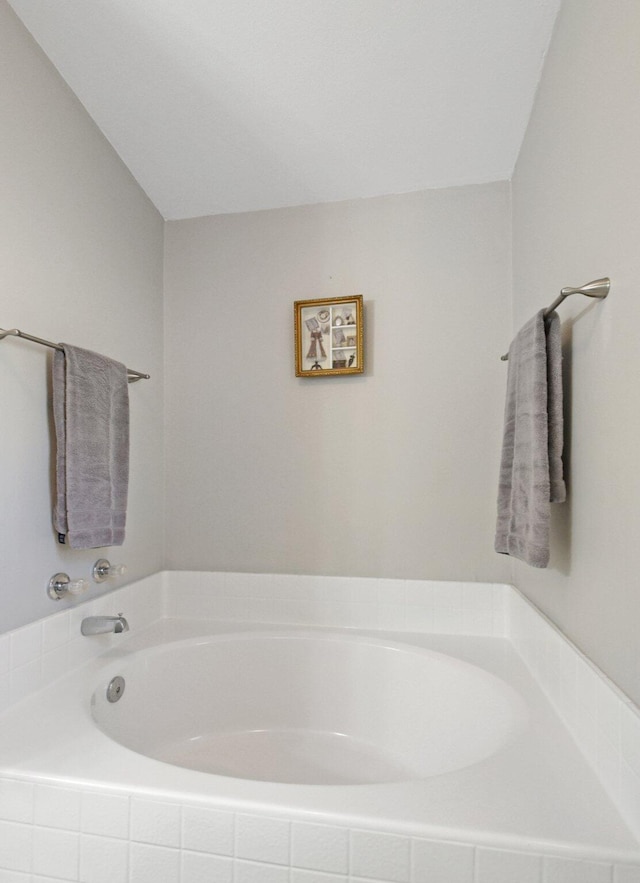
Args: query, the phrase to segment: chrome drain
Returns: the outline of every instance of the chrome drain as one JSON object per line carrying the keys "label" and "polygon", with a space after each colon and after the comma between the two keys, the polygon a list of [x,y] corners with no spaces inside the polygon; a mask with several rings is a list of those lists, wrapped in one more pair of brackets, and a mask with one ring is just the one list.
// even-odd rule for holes
{"label": "chrome drain", "polygon": [[123,695],[125,688],[125,681],[123,677],[119,676],[115,676],[110,682],[107,688],[106,693],[107,700],[112,703],[117,702]]}

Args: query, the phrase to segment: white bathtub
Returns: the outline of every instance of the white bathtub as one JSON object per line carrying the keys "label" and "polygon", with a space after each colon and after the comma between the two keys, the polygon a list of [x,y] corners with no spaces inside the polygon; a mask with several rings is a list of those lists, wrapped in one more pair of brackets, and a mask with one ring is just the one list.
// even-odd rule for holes
{"label": "white bathtub", "polygon": [[[241,826],[264,816],[276,832],[281,819],[293,828],[380,832],[382,849],[416,838],[487,848],[596,861],[640,862],[640,848],[509,641],[503,638],[310,628],[283,631],[283,627],[170,618],[108,641],[106,653],[5,712],[0,721],[0,778],[81,792],[119,794],[137,802],[158,801],[161,807],[200,807],[233,814],[237,822],[233,861],[254,857],[253,846],[238,853]],[[119,674],[127,683],[121,700],[110,705],[104,697],[107,684]],[[358,835],[351,848],[368,851],[368,842]],[[179,833],[161,849],[179,848]],[[264,855],[272,855],[267,837]]]}
{"label": "white bathtub", "polygon": [[92,714],[101,730],[119,743],[151,758],[207,773],[268,782],[331,786],[403,782],[424,779],[476,764],[512,743],[527,725],[528,712],[520,695],[502,680],[474,665],[441,653],[379,638],[354,636],[347,633],[289,630],[233,634],[184,641],[139,652],[117,669],[125,684],[116,701],[109,701],[104,678],[92,696]]}

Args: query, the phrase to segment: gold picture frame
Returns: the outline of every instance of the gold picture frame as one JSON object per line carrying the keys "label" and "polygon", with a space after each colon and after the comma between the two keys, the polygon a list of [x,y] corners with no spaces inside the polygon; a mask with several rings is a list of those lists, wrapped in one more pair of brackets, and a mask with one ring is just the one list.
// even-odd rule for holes
{"label": "gold picture frame", "polygon": [[320,377],[364,373],[363,321],[363,295],[353,295],[348,297],[294,301],[295,347],[295,374],[299,377]]}

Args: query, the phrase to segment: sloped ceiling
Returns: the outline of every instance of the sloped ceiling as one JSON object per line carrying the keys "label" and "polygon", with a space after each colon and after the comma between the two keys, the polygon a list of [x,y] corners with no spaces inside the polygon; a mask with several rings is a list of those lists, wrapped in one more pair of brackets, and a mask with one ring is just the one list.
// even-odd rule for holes
{"label": "sloped ceiling", "polygon": [[9,0],[14,9],[165,218],[180,218],[364,197],[510,178],[524,134],[560,0],[180,0]]}

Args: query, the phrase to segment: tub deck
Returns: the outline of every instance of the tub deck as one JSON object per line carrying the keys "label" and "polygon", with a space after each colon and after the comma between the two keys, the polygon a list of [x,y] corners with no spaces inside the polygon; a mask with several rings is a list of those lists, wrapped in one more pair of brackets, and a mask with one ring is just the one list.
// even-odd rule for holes
{"label": "tub deck", "polygon": [[125,636],[115,648],[12,707],[0,717],[0,777],[79,788],[104,789],[243,812],[259,813],[414,836],[587,859],[640,863],[640,847],[510,642],[504,638],[382,632],[350,629],[347,634],[369,635],[441,652],[473,664],[503,679],[523,697],[530,714],[528,726],[515,740],[489,758],[466,768],[416,781],[365,785],[293,785],[235,779],[183,769],[143,756],[117,744],[97,729],[90,714],[90,697],[97,683],[118,672],[118,665],[136,651],[170,641],[205,635],[255,630],[268,631],[270,626],[183,619],[164,619],[149,627]]}

